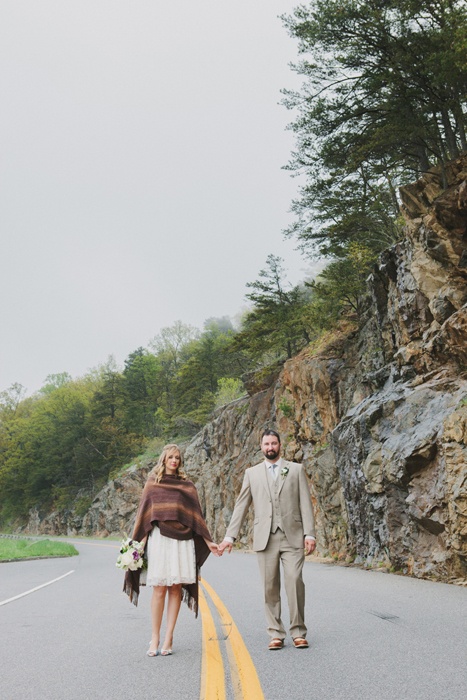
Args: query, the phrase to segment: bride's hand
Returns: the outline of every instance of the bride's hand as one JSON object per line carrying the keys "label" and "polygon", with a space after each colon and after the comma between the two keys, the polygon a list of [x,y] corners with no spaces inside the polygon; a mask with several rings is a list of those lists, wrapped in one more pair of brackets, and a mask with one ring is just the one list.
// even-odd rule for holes
{"label": "bride's hand", "polygon": [[221,556],[221,554],[219,551],[218,545],[216,543],[212,542],[206,542],[206,543],[210,550],[213,555],[217,556]]}

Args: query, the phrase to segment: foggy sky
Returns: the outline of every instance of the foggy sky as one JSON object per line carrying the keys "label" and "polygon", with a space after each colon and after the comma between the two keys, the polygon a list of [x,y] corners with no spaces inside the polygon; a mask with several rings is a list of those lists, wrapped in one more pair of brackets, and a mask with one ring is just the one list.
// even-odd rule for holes
{"label": "foggy sky", "polygon": [[288,209],[299,185],[284,169],[293,147],[293,136],[284,129],[293,117],[280,103],[280,89],[299,85],[288,63],[297,59],[296,43],[289,38],[278,17],[299,3],[286,0],[136,0],[132,1],[98,0],[17,0],[0,5],[1,162],[0,215],[0,391],[17,381],[31,392],[39,389],[48,374],[67,371],[76,378],[114,355],[120,365],[128,354],[179,319],[200,328],[207,317],[237,315],[245,306],[246,283],[255,280],[269,253],[284,257],[291,283],[303,279],[307,264],[281,232],[292,221]]}

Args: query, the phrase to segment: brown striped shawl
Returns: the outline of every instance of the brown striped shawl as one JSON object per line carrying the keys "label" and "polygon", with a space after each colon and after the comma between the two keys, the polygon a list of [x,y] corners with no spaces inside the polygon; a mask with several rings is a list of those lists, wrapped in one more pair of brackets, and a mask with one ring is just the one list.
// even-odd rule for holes
{"label": "brown striped shawl", "polygon": [[[212,540],[202,513],[195,485],[190,480],[182,480],[177,476],[165,475],[159,483],[155,483],[153,477],[149,478],[144,487],[136,517],[132,538],[139,541],[149,534],[155,523],[159,527],[162,535],[179,540],[194,539],[196,564],[196,582],[192,584],[182,584],[182,600],[198,615],[198,582],[199,570],[211,552],[203,539]],[[136,606],[138,602],[141,570],[133,571],[125,571],[124,591],[129,597],[131,602]]]}

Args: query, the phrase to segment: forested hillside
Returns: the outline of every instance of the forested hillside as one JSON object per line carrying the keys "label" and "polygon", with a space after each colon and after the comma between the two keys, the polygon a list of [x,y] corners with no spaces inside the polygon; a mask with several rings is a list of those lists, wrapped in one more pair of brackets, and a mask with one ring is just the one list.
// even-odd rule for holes
{"label": "forested hillside", "polygon": [[171,437],[187,437],[197,431],[217,403],[235,398],[243,389],[239,378],[248,362],[239,351],[230,350],[234,334],[229,321],[208,321],[202,334],[178,321],[173,327],[164,329],[152,342],[150,348],[139,348],[129,355],[121,371],[112,360],[78,380],[62,373],[48,377],[42,389],[32,397],[24,398],[22,387],[16,385],[1,394],[0,471],[1,514],[3,522],[24,516],[33,505],[41,510],[68,508],[78,495],[75,507],[84,512],[95,494],[111,475],[150,445],[156,451],[161,441]]}
{"label": "forested hillside", "polygon": [[235,331],[229,318],[207,319],[203,332],[179,322],[163,330],[144,348],[138,348],[128,356],[121,370],[112,359],[79,379],[73,379],[66,372],[49,376],[39,392],[26,399],[24,388],[16,384],[0,394],[0,519],[3,524],[26,517],[32,506],[41,511],[74,508],[84,513],[98,490],[126,464],[143,452],[155,455],[163,443],[171,439],[181,441],[191,437],[202,427],[214,409],[245,394],[244,383],[262,382],[262,372],[269,373],[271,362],[274,370],[307,342],[305,321],[299,318],[306,309],[306,293],[299,288],[286,289],[280,259],[275,259],[272,265],[251,288],[252,311],[246,314],[241,331]]}
{"label": "forested hillside", "polygon": [[249,310],[235,327],[229,318],[208,319],[201,331],[179,322],[161,331],[146,347],[134,350],[119,369],[112,360],[77,380],[64,373],[49,376],[40,392],[26,398],[24,388],[16,384],[0,394],[0,525],[6,526],[26,520],[31,507],[41,512],[71,508],[84,515],[97,491],[114,475],[143,452],[155,455],[164,441],[189,439],[202,428],[215,408],[241,396],[271,385],[285,362],[311,344],[315,347],[323,333],[331,334],[341,327],[359,329],[368,322],[365,299],[366,281],[382,252],[404,239],[399,188],[428,172],[435,173],[439,190],[448,187],[447,165],[466,150],[467,58],[467,4],[462,0],[315,1],[302,5],[282,22],[300,50],[295,70],[303,78],[300,90],[284,92],[284,105],[291,110],[296,146],[287,168],[303,182],[292,208],[295,218],[286,235],[295,239],[305,256],[326,258],[327,266],[318,278],[293,287],[288,284],[284,260],[271,253],[257,279],[246,285]]}

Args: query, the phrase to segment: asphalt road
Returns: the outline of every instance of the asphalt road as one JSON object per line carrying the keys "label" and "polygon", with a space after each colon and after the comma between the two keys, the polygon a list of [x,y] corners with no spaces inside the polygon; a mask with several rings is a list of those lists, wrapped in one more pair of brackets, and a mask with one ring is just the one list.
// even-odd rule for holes
{"label": "asphalt road", "polygon": [[[240,631],[256,667],[266,700],[341,700],[432,700],[464,700],[467,696],[467,588],[311,562],[304,565],[310,650],[295,650],[289,642],[283,650],[269,653],[255,555],[235,553],[207,561],[202,574],[223,600]],[[91,700],[104,698],[112,700],[197,700],[200,696],[201,644],[201,621],[183,606],[176,630],[173,657],[148,658],[145,654],[150,636],[149,604],[151,591],[143,589],[137,609],[121,591],[123,573],[115,568],[116,543],[83,541],[77,545],[81,556],[72,558],[0,564],[0,699],[5,700]],[[1,605],[5,601],[74,570],[71,574],[25,596]],[[218,629],[221,647],[226,630]]]}

